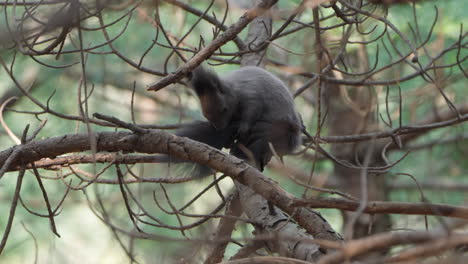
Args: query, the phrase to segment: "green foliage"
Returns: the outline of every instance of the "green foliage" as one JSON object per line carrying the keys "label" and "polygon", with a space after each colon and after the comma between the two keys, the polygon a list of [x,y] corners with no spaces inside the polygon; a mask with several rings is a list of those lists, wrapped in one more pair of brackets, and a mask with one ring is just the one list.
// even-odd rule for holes
{"label": "green foliage", "polygon": [[[106,46],[94,51],[103,53],[87,54],[85,73],[81,67],[51,68],[35,63],[30,57],[16,54],[12,51],[1,51],[0,56],[9,64],[15,57],[14,74],[21,77],[20,82],[29,89],[26,73],[37,71],[34,83],[31,87],[31,95],[55,112],[71,116],[80,116],[77,101],[92,93],[86,110],[89,117],[95,112],[108,114],[130,122],[132,117],[130,107],[133,85],[135,80],[135,117],[138,124],[169,124],[202,118],[192,92],[179,83],[155,94],[146,90],[147,85],[156,80],[153,75],[139,71],[114,54],[110,54],[111,49]],[[21,221],[33,232],[40,245],[41,255],[48,250],[61,252],[51,257],[56,262],[70,261],[62,255],[77,246],[83,252],[83,247],[100,246],[96,256],[108,247],[113,256],[103,255],[102,259],[109,263],[128,262],[109,230],[101,224],[88,206],[83,191],[71,191],[55,221],[62,238],[53,237],[48,219],[34,216],[19,205],[16,214],[14,230],[2,259],[8,264],[33,259],[32,253],[22,256],[32,245],[31,237],[21,226]],[[446,144],[412,152],[392,169],[388,180],[413,184],[411,179],[401,176],[390,176],[399,172],[409,173],[419,181],[441,179],[467,183],[468,166],[468,140]],[[152,47],[141,64],[148,69],[172,72],[183,62],[175,53],[165,62],[171,50],[162,46],[171,45],[161,31],[157,32],[154,25],[146,21],[154,18],[154,9],[142,7],[146,14],[135,11],[126,31],[112,43],[115,49],[137,64],[142,55]],[[385,129],[397,128],[400,113],[403,125],[414,124],[428,117],[436,106],[448,110],[447,103],[435,87],[428,87],[424,75],[401,83],[389,85],[389,111],[393,120],[393,127],[387,127],[380,121]],[[268,54],[278,62],[303,68],[306,72],[316,72],[314,29],[307,29],[274,41],[277,46],[271,45]],[[124,244],[134,243],[141,258],[152,264],[157,256],[170,256],[180,253],[184,243],[178,243],[177,239],[201,236],[211,232],[217,222],[210,220],[207,225],[186,233],[165,228],[145,225],[142,230],[176,240],[168,243],[123,238]],[[459,40],[461,22],[465,27],[468,23],[466,12],[467,0],[450,0],[438,5],[439,18],[434,32],[429,39],[429,55],[434,56],[438,50]],[[38,139],[76,133],[88,133],[85,125],[49,114],[30,115],[9,111],[4,113],[4,120],[19,138],[26,125],[30,124],[30,133],[37,128],[41,120],[48,119],[47,124],[39,134]],[[119,185],[95,185],[86,192],[98,216],[103,216],[99,203],[99,194],[116,225],[126,230],[134,230],[123,203]],[[165,200],[161,187],[156,184],[132,184],[127,187],[141,198],[141,205],[162,222],[176,225],[180,220],[184,225],[193,222],[195,218],[165,214],[154,202],[153,191],[158,200]],[[368,45],[367,50],[371,66],[377,60],[377,69],[394,61],[398,54],[393,50],[391,42],[407,55],[412,51],[396,32],[391,32],[391,38]],[[167,4],[161,4],[159,15],[173,45],[176,41],[171,36],[182,36],[200,19],[190,13],[183,19],[177,19],[180,10]],[[413,11],[410,5],[396,5],[389,8],[387,18],[414,43],[413,30],[417,28],[411,19]],[[33,174],[28,171],[25,176],[21,196],[27,207],[43,215],[46,211],[41,192]],[[179,208],[212,181],[208,180],[165,186],[175,207]],[[432,7],[438,1],[421,1],[416,6],[418,30],[424,38],[429,34],[436,12]],[[17,172],[5,174],[0,183],[0,210],[8,213],[16,182]],[[429,201],[462,205],[466,199],[463,192],[432,190],[425,190],[424,195]],[[202,37],[205,44],[212,41],[214,26],[202,20],[183,43],[197,48]],[[466,135],[467,124],[430,131],[417,140],[415,144],[434,141],[456,135]],[[467,80],[461,75],[443,90],[455,104],[467,103]],[[57,206],[68,185],[79,186],[76,177],[71,184],[66,176],[63,180],[47,181],[46,188],[53,207]],[[176,176],[177,172],[168,170],[166,165],[142,164],[131,167],[143,177]],[[220,203],[215,190],[210,190],[191,212],[195,214],[205,214]],[[278,181],[285,190],[299,198],[304,192],[304,188],[268,169],[264,173]],[[81,53],[65,53],[58,60],[53,56],[35,57],[45,64],[67,65],[81,61]],[[390,198],[396,201],[420,201],[421,194],[413,187],[412,190],[392,190]],[[298,108],[302,110],[309,131],[316,131],[317,110],[308,110],[304,99],[298,99]],[[85,32],[82,46],[90,47],[106,41],[100,30]],[[362,31],[369,32],[368,39],[374,39],[386,29],[375,20],[360,25]],[[11,107],[16,110],[38,112],[43,111],[24,96]],[[316,163],[313,174],[333,174],[333,162],[326,160]],[[338,231],[342,224],[337,210],[320,210]],[[0,93],[5,92],[15,86],[3,69],[0,72]],[[466,51],[451,50],[443,59],[442,63],[451,64],[466,55]],[[117,37],[126,25],[126,18],[107,28],[110,38]],[[380,113],[386,119],[385,87],[380,87],[378,98]],[[382,74],[388,79],[389,75],[405,76],[414,71],[413,65],[404,65],[396,72]],[[109,23],[125,14],[122,10],[105,12],[104,23]],[[297,169],[308,172],[312,170],[312,163],[290,159]],[[72,31],[73,43],[68,40],[62,50],[67,51],[77,49],[78,32]],[[292,10],[301,0],[279,1],[279,9]],[[234,23],[243,11],[233,8],[227,16],[226,25]],[[96,173],[107,165],[79,165],[81,170]],[[2,131],[0,145],[3,150],[14,145],[8,136]],[[41,176],[61,178],[63,171],[41,170]],[[339,27],[322,36],[333,40],[343,32],[343,27]],[[396,223],[400,226],[411,227],[414,221],[422,228],[420,218],[414,218]],[[418,49],[421,65],[426,65],[432,59],[422,49]],[[217,0],[213,8],[218,20],[222,20],[223,6]],[[115,169],[109,169],[99,179],[117,180]],[[219,72],[228,72],[238,67],[235,63],[216,67]],[[313,22],[312,11],[306,10],[297,19]],[[232,41],[222,47],[223,52],[236,52],[237,48]],[[201,10],[207,7],[209,1],[192,1],[193,6]],[[253,231],[244,225],[234,233],[238,237]],[[90,125],[92,131],[113,131],[115,128]],[[100,24],[96,18],[86,22],[86,27],[97,28]],[[389,159],[393,161],[404,155],[403,150],[391,153]],[[360,44],[351,44],[346,48],[349,55],[357,51]],[[398,87],[403,95],[403,112],[399,113]],[[221,189],[226,193],[232,185],[226,178],[221,184]],[[340,18],[334,17],[321,26],[331,26],[340,22]],[[280,57],[284,49],[300,55]],[[322,16],[332,15],[333,9],[321,9]],[[7,218],[0,216],[0,229],[5,228]],[[418,96],[421,89],[434,89],[431,93]],[[285,20],[279,19],[274,22],[274,32]],[[454,72],[448,69],[443,69],[440,73],[447,77]],[[228,255],[233,255],[238,249],[231,244]],[[276,71],[281,78],[292,74]],[[40,256],[40,263],[46,263],[48,257]],[[195,55],[183,52],[185,60]],[[352,39],[357,41],[357,33],[354,29]],[[247,29],[238,36],[245,39]],[[170,204],[166,203],[161,206],[170,210]],[[86,75],[86,85],[79,82]],[[468,64],[465,60],[462,65],[466,71]],[[379,9],[378,15],[384,16],[385,12]],[[430,217],[430,223],[435,223],[437,219]],[[323,128],[322,135],[327,135],[327,130]],[[294,89],[299,86],[290,81]],[[161,45],[152,46],[155,40]],[[0,22],[6,17],[1,13]]]}

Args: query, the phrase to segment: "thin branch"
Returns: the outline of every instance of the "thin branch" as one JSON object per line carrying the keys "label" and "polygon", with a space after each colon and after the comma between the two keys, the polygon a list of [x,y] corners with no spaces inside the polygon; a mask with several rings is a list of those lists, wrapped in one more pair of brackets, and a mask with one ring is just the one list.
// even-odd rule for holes
{"label": "thin branch", "polygon": [[208,45],[202,49],[193,57],[173,73],[163,78],[156,83],[149,86],[148,90],[157,91],[167,86],[180,80],[210,56],[211,56],[213,52],[229,41],[235,38],[239,32],[247,26],[252,20],[261,15],[278,1],[276,0],[262,0],[257,6],[247,11],[236,23],[231,25],[228,29],[216,38]]}

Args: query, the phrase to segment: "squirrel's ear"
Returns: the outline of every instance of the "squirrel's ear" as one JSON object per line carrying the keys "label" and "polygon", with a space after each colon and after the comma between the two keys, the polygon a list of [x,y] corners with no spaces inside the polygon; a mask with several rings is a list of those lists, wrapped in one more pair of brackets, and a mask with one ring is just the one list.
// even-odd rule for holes
{"label": "squirrel's ear", "polygon": [[190,82],[191,87],[192,87],[199,96],[203,95],[206,93],[212,93],[217,89],[219,89],[220,83],[219,77],[218,77],[216,73],[210,70],[205,69],[204,67],[200,65],[192,71],[192,74]]}

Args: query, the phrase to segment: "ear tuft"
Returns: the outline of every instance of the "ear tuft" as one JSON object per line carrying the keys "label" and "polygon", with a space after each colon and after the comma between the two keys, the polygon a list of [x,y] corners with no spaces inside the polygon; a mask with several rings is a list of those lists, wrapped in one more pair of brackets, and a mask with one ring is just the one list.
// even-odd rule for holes
{"label": "ear tuft", "polygon": [[192,71],[192,77],[190,81],[190,86],[194,89],[198,96],[201,96],[207,93],[213,93],[215,89],[216,90],[219,85],[220,82],[218,77],[216,73],[210,70],[205,69],[204,67],[200,65]]}

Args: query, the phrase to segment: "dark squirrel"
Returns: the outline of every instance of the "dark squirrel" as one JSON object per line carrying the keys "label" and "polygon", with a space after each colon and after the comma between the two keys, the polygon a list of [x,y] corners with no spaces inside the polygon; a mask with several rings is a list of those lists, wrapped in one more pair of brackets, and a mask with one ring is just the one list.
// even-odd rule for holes
{"label": "dark squirrel", "polygon": [[203,114],[212,125],[219,131],[223,131],[229,127],[229,134],[237,125],[237,131],[234,137],[237,143],[241,143],[250,151],[250,155],[235,145],[231,149],[231,153],[242,159],[253,157],[258,168],[262,170],[272,157],[272,148],[268,145],[271,143],[276,154],[280,156],[292,153],[301,143],[302,120],[295,110],[293,97],[283,82],[275,76],[262,68],[249,66],[241,68],[223,76],[219,75],[200,66],[193,71],[190,83],[199,98]]}
{"label": "dark squirrel", "polygon": [[[275,76],[259,67],[244,67],[224,76],[220,77],[215,73],[200,66],[192,72],[190,84],[199,98],[203,114],[208,121],[200,121],[188,124],[175,131],[175,135],[189,138],[209,145],[217,149],[230,148],[233,155],[245,160],[254,159],[255,164],[261,171],[273,156],[272,149],[280,157],[293,152],[301,143],[302,120],[294,108],[294,103],[292,95],[282,81]],[[212,173],[211,169],[198,163],[192,176],[198,178],[204,177]],[[172,162],[176,163],[185,162],[168,156],[162,156],[158,162]],[[242,144],[245,148],[240,147]]]}

